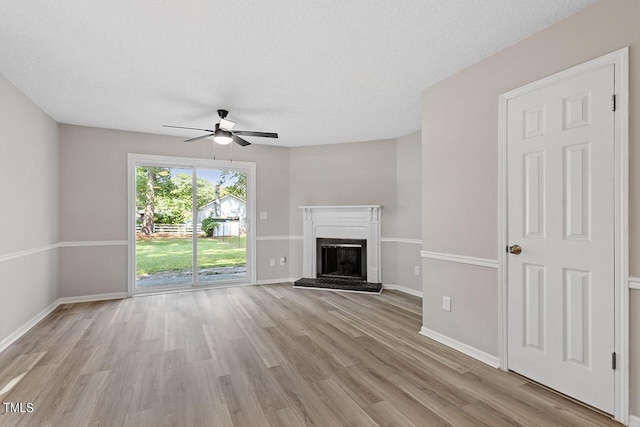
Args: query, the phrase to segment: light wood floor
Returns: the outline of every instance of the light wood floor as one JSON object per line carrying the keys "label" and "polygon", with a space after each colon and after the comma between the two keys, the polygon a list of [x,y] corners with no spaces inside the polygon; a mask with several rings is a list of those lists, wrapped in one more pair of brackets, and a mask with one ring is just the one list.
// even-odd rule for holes
{"label": "light wood floor", "polygon": [[114,301],[63,305],[0,355],[0,391],[14,379],[14,388],[0,397],[0,402],[33,402],[34,413],[0,415],[0,425],[109,426],[169,425],[218,426],[392,426],[595,426],[619,424],[513,375],[489,367],[418,334],[421,323],[420,299],[394,291],[373,295],[294,289],[286,284],[167,294]]}

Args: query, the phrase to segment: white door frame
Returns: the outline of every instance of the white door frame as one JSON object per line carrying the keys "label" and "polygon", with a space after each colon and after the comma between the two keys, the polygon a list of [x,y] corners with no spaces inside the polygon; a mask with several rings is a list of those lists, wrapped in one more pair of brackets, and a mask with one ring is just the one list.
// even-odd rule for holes
{"label": "white door frame", "polygon": [[615,419],[626,425],[629,420],[629,325],[628,217],[628,63],[629,48],[621,49],[502,94],[499,97],[499,143],[498,254],[499,349],[499,361],[501,369],[508,370],[507,288],[508,258],[506,251],[508,231],[507,168],[507,105],[509,100],[568,78],[608,66],[614,64],[616,107],[614,127],[615,161],[615,324],[615,351],[617,355],[617,366],[614,374],[615,388],[614,395]]}
{"label": "white door frame", "polygon": [[[131,213],[135,211],[136,203],[135,181],[136,177],[135,168],[139,165],[150,165],[192,168],[194,183],[196,169],[224,169],[239,170],[247,173],[247,204],[246,208],[247,222],[247,234],[246,247],[247,265],[250,271],[250,276],[246,278],[252,284],[256,284],[257,273],[256,268],[256,232],[255,228],[256,220],[256,164],[252,162],[247,162],[166,156],[128,153],[127,186],[128,201],[127,206],[127,234],[128,248],[127,259],[128,270],[127,274],[128,296],[133,296],[135,288],[135,276],[136,270],[135,247],[136,241],[135,220]],[[203,289],[207,287],[205,284],[190,288],[180,289],[180,291]],[[193,212],[197,212],[194,193],[194,201]],[[194,251],[193,258],[198,255]]]}

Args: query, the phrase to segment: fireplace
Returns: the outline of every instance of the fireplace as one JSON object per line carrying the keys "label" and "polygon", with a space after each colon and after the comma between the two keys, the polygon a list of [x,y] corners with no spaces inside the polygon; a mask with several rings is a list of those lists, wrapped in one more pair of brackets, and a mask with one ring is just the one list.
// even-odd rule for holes
{"label": "fireplace", "polygon": [[[330,276],[334,275],[342,276],[335,279],[340,280],[346,278],[350,280],[377,284],[381,283],[381,244],[380,233],[381,205],[366,205],[352,206],[301,206],[303,213],[303,278],[311,279],[334,280]],[[322,241],[330,245],[325,248],[325,254],[327,261],[323,271]],[[345,270],[345,260],[349,261],[352,266]],[[337,257],[341,257],[343,263],[339,266]],[[339,243],[342,247],[330,248]],[[345,245],[360,245],[361,248],[354,247]]]}
{"label": "fireplace", "polygon": [[322,277],[367,281],[367,243],[366,239],[346,239],[324,238],[316,238],[316,248],[317,259],[316,264],[317,269],[316,276],[318,278]]}

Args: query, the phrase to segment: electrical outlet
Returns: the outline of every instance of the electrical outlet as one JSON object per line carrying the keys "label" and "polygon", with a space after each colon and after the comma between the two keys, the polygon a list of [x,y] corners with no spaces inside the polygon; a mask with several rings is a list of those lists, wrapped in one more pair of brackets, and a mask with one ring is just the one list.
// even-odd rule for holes
{"label": "electrical outlet", "polygon": [[274,267],[275,265],[275,259],[270,259],[269,263],[270,265],[270,267]]}
{"label": "electrical outlet", "polygon": [[261,211],[259,214],[259,218],[262,220],[264,220],[268,219],[268,212],[266,211]]}
{"label": "electrical outlet", "polygon": [[415,266],[414,269],[414,271],[415,275],[419,275],[420,273],[420,268],[419,266]]}
{"label": "electrical outlet", "polygon": [[280,265],[282,266],[286,264],[286,257],[281,257],[280,260]]}
{"label": "electrical outlet", "polygon": [[443,310],[450,312],[451,310],[451,301],[450,297],[446,296],[443,296],[442,302],[442,306]]}

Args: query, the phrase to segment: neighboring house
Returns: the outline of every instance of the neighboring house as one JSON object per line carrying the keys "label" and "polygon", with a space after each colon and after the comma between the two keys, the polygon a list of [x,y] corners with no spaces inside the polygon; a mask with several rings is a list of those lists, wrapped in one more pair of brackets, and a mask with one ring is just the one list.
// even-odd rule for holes
{"label": "neighboring house", "polygon": [[199,224],[206,218],[210,216],[218,219],[217,221],[220,225],[214,231],[213,236],[232,236],[241,234],[246,232],[246,201],[232,194],[227,194],[219,199],[219,209],[217,206],[218,201],[214,200],[201,207],[198,211],[197,220]]}

